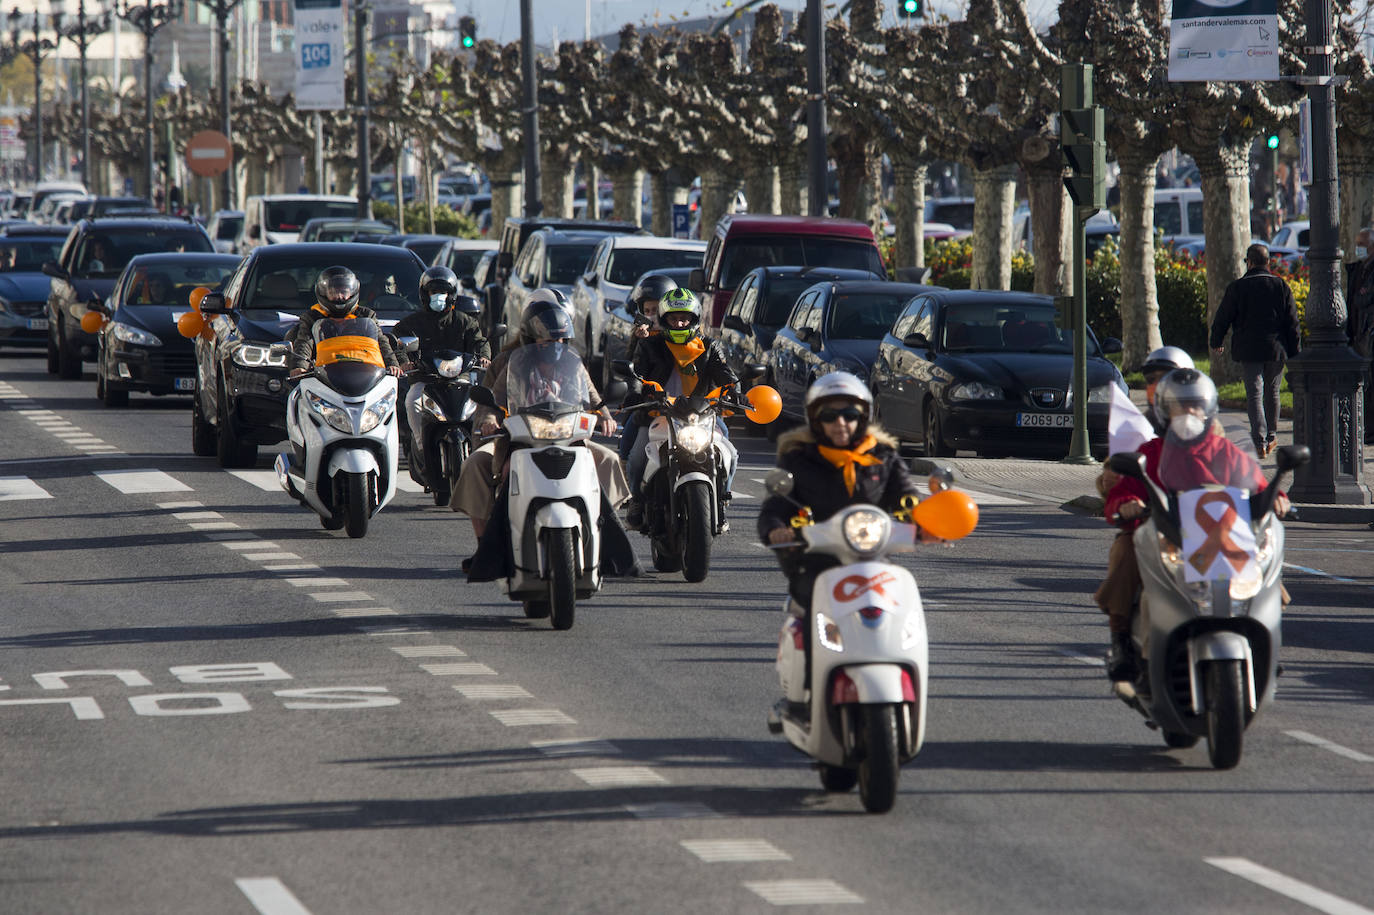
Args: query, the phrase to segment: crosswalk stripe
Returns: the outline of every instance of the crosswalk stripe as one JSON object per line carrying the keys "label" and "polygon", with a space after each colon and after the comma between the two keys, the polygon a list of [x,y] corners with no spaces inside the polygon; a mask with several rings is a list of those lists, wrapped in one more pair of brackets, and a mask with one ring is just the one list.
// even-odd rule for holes
{"label": "crosswalk stripe", "polygon": [[765,861],[784,861],[791,860],[791,856],[764,839],[698,839],[694,840],[682,840],[680,844],[706,863],[735,863]]}
{"label": "crosswalk stripe", "polygon": [[94,475],[118,491],[125,494],[159,493],[164,492],[190,491],[190,487],[161,471],[153,469],[119,470],[96,471]]}
{"label": "crosswalk stripe", "polygon": [[471,662],[454,662],[452,663],[427,663],[419,665],[421,669],[434,676],[495,676],[497,672],[486,664]]}
{"label": "crosswalk stripe", "polygon": [[647,766],[609,766],[607,767],[581,768],[572,769],[572,773],[587,784],[594,787],[642,787],[669,784],[668,780]]}
{"label": "crosswalk stripe", "polygon": [[14,476],[10,477],[0,477],[0,501],[12,501],[54,498],[53,496],[32,480],[23,476]]}
{"label": "crosswalk stripe", "polygon": [[771,904],[778,906],[833,904],[861,904],[864,899],[832,880],[824,879],[790,879],[766,881],[745,881],[744,886]]}
{"label": "crosswalk stripe", "polygon": [[505,709],[490,711],[490,714],[504,725],[511,727],[548,725],[576,725],[576,720],[556,709]]}
{"label": "crosswalk stripe", "polygon": [[466,657],[466,653],[455,646],[449,645],[423,645],[419,646],[393,646],[392,651],[403,657],[409,658],[432,657]]}
{"label": "crosswalk stripe", "polygon": [[704,803],[696,802],[676,802],[670,801],[623,805],[624,809],[638,819],[672,819],[717,818],[719,814]]}
{"label": "crosswalk stripe", "polygon": [[477,700],[526,699],[532,698],[531,694],[521,686],[514,684],[457,684],[453,688],[462,694],[465,698]]}
{"label": "crosswalk stripe", "polygon": [[274,470],[228,470],[231,475],[265,492],[281,492],[282,489]]}

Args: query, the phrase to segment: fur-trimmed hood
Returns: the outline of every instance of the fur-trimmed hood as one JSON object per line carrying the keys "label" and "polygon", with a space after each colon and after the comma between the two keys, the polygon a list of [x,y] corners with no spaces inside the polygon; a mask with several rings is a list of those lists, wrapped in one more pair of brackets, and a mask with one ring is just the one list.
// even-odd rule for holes
{"label": "fur-trimmed hood", "polygon": [[[777,454],[779,458],[786,453],[816,443],[816,438],[809,426],[803,425],[780,435],[777,441]],[[879,445],[885,445],[897,452],[899,445],[898,440],[876,423],[870,423],[867,429],[867,433],[873,435]]]}

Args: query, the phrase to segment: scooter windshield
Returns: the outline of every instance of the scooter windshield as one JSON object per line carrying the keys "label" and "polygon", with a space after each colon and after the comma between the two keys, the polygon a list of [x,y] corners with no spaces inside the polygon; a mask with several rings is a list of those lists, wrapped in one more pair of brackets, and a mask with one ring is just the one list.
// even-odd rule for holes
{"label": "scooter windshield", "polygon": [[553,415],[582,411],[593,405],[591,381],[580,358],[571,346],[563,343],[546,342],[526,345],[513,352],[507,367],[507,409],[512,414],[532,410]]}
{"label": "scooter windshield", "polygon": [[317,321],[312,330],[315,346],[315,360],[317,365],[326,366],[341,362],[363,363],[380,367],[385,367],[379,344],[380,328],[371,318],[351,316],[343,319],[325,318]]}

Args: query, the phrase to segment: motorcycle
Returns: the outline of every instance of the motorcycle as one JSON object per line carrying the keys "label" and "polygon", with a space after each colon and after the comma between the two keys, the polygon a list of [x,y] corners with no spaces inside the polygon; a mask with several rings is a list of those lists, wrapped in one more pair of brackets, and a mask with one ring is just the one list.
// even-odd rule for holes
{"label": "motorcycle", "polygon": [[412,362],[416,367],[407,373],[410,384],[422,383],[426,386],[417,403],[421,423],[418,437],[413,434],[407,416],[402,424],[402,441],[411,478],[431,493],[435,505],[447,506],[462,465],[471,449],[472,431],[470,420],[477,406],[469,396],[472,387],[481,381],[481,372],[473,355],[446,350],[411,355]]}
{"label": "motorcycle", "polygon": [[1211,765],[1228,770],[1240,762],[1246,728],[1275,691],[1280,643],[1284,528],[1275,511],[1280,479],[1311,459],[1306,446],[1283,446],[1276,451],[1277,471],[1267,486],[1256,494],[1244,489],[1259,471],[1252,457],[1241,468],[1208,467],[1197,454],[1166,438],[1160,457],[1160,487],[1146,474],[1145,456],[1135,452],[1114,454],[1109,460],[1113,471],[1143,482],[1148,494],[1148,515],[1132,536],[1143,584],[1131,635],[1142,663],[1136,680],[1113,683],[1113,693],[1143,716],[1148,727],[1160,730],[1168,747],[1189,748],[1205,736]]}
{"label": "motorcycle", "polygon": [[[742,411],[753,422],[766,424],[776,418],[763,404],[777,393],[766,386],[754,386],[744,400],[719,387],[704,395],[674,397],[665,393],[659,384],[635,376],[632,364],[621,359],[614,364],[617,374],[630,376],[642,384],[645,401],[625,408],[621,412],[648,412],[654,417],[648,428],[647,461],[642,485],[645,510],[645,532],[650,539],[652,563],[659,572],[681,571],[687,582],[701,582],[708,575],[713,538],[722,532],[730,495],[727,485],[730,467],[737,463],[737,450],[718,427],[722,418]],[[751,367],[750,379],[766,372],[766,366]]]}
{"label": "motorcycle", "polygon": [[[920,592],[911,572],[886,560],[890,553],[913,551],[924,527],[949,540],[967,535],[977,525],[977,507],[967,495],[949,488],[949,471],[939,471],[931,477],[932,496],[919,504],[909,498],[893,516],[873,505],[860,504],[846,507],[824,522],[812,522],[810,509],[802,505],[792,524],[802,543],[778,545],[833,558],[838,564],[817,574],[809,613],[798,617],[799,608],[789,599],[786,619],[779,636],[776,665],[784,696],[769,715],[769,731],[782,734],[795,748],[815,760],[825,790],[844,793],[858,784],[863,805],[868,812],[887,812],[895,804],[900,766],[914,758],[922,748],[926,723],[928,640]],[[766,486],[773,495],[789,497],[794,485],[791,473],[777,468],[766,476]]]}
{"label": "motorcycle", "polygon": [[[366,535],[370,519],[395,496],[398,443],[396,408],[398,382],[382,368],[367,362],[340,361],[316,367],[313,374],[300,377],[287,400],[287,427],[290,450],[279,454],[274,465],[280,486],[304,506],[316,510],[327,530],[345,529],[352,539]],[[315,329],[317,341],[341,337],[373,337],[377,326],[368,318],[354,318],[343,321],[319,321]]]}

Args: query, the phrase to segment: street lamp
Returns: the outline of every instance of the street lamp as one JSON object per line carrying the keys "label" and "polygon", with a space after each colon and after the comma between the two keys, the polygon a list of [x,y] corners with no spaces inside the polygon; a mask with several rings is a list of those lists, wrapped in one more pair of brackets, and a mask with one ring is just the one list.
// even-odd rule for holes
{"label": "street lamp", "polygon": [[183,16],[184,0],[172,0],[156,5],[150,0],[141,6],[135,6],[128,0],[123,0],[116,8],[116,14],[142,33],[145,39],[144,60],[145,117],[144,122],[145,150],[145,163],[147,174],[146,194],[149,201],[154,201],[155,157],[153,127],[153,55],[152,44],[153,36],[168,23]]}
{"label": "street lamp", "polygon": [[9,12],[11,49],[17,54],[22,54],[29,57],[33,65],[35,90],[34,113],[35,157],[34,171],[35,183],[40,182],[43,176],[43,128],[41,94],[41,67],[45,54],[55,49],[57,45],[51,40],[40,36],[41,21],[36,5],[33,14],[33,36],[31,40],[20,42],[20,23],[25,15],[16,7]]}
{"label": "street lamp", "polygon": [[[228,17],[240,4],[243,0],[195,0],[211,10],[216,17],[220,65],[220,87],[221,129],[224,136],[232,142],[229,75],[229,58],[230,48],[228,36]],[[234,205],[233,198],[233,168],[228,168],[222,176],[223,209],[232,209]]]}
{"label": "street lamp", "polygon": [[79,0],[76,23],[62,27],[60,13],[54,14],[54,26],[61,38],[67,38],[78,46],[79,55],[82,157],[81,161],[82,179],[89,187],[90,181],[90,129],[89,125],[87,53],[89,45],[95,37],[109,30],[111,21],[108,10],[95,18],[88,18],[86,12],[86,0]]}

